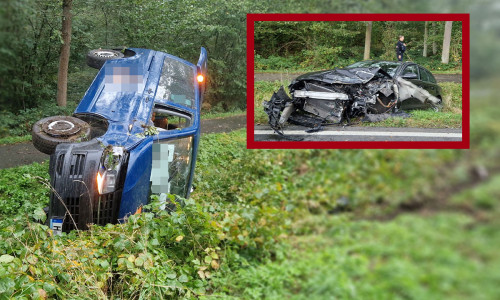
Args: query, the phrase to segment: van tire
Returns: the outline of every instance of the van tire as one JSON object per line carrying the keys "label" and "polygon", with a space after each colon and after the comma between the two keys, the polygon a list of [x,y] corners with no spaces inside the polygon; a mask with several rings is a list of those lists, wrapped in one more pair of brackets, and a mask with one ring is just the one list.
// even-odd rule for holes
{"label": "van tire", "polygon": [[86,122],[74,117],[68,116],[55,116],[46,118],[40,120],[33,125],[32,132],[32,142],[36,149],[46,154],[53,154],[57,145],[63,143],[69,143],[80,142],[88,140],[90,136],[91,126]]}
{"label": "van tire", "polygon": [[115,59],[124,58],[124,54],[122,52],[110,49],[95,49],[88,52],[86,60],[88,66],[97,69],[101,69],[105,62],[109,60]]}

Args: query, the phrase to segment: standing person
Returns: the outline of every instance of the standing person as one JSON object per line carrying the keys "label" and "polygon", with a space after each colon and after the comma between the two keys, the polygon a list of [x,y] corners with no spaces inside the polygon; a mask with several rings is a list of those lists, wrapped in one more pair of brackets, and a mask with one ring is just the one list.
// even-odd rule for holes
{"label": "standing person", "polygon": [[404,53],[406,49],[406,45],[407,44],[403,43],[404,39],[404,36],[401,35],[400,34],[399,39],[396,45],[396,52],[398,60],[399,61],[403,61],[403,60]]}

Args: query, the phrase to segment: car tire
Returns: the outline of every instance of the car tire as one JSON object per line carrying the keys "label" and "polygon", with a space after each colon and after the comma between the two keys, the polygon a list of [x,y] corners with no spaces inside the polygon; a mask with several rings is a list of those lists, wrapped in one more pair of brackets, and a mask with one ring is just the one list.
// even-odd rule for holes
{"label": "car tire", "polygon": [[88,52],[86,61],[88,66],[94,68],[99,69],[103,66],[106,61],[114,59],[124,58],[124,54],[122,52],[110,49],[95,49]]}
{"label": "car tire", "polygon": [[87,140],[90,136],[91,126],[86,122],[74,117],[68,116],[55,116],[46,118],[40,120],[33,125],[32,132],[32,142],[36,149],[46,154],[53,154],[57,145],[63,143],[81,142]]}
{"label": "car tire", "polygon": [[431,105],[432,110],[435,112],[440,112],[443,108],[443,102],[441,98],[439,97],[438,99],[440,100],[438,104]]}

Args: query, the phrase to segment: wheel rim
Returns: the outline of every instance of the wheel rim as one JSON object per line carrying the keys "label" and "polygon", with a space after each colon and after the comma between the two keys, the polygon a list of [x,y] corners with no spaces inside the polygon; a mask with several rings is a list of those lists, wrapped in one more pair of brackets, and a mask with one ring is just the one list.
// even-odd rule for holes
{"label": "wheel rim", "polygon": [[95,55],[99,57],[105,58],[109,58],[118,57],[118,53],[114,52],[115,51],[105,50],[99,50],[95,52]]}
{"label": "wheel rim", "polygon": [[81,129],[79,125],[74,123],[67,120],[49,120],[43,124],[42,127],[43,131],[47,134],[54,137],[68,136],[73,135],[79,132],[80,130]]}

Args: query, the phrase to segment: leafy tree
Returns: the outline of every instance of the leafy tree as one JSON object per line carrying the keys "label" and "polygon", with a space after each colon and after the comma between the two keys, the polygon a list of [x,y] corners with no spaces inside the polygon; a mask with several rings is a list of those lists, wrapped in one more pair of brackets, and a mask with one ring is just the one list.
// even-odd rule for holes
{"label": "leafy tree", "polygon": [[66,106],[67,100],[67,89],[68,73],[68,69],[70,54],[71,30],[71,10],[72,0],[63,0],[62,7],[62,43],[60,52],[59,69],[58,75],[57,94],[57,104],[60,106]]}

